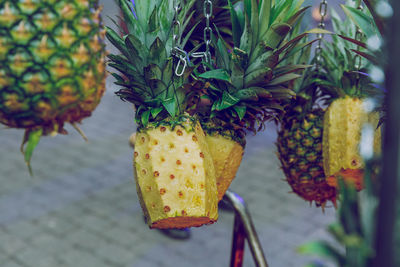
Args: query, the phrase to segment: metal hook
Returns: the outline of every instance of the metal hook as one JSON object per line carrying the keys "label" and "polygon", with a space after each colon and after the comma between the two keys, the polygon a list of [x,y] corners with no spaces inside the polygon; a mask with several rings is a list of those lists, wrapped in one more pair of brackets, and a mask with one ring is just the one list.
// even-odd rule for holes
{"label": "metal hook", "polygon": [[[180,54],[179,59],[175,72],[176,76],[180,77],[183,76],[183,75],[185,71],[187,66],[187,62],[186,58],[181,55]],[[183,65],[182,69],[179,73],[179,70],[181,66],[182,63]]]}

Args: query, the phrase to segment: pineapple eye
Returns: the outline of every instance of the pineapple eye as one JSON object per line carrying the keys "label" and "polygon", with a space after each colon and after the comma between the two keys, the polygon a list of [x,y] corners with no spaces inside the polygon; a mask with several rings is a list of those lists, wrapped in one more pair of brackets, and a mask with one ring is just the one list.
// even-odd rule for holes
{"label": "pineapple eye", "polygon": [[187,153],[189,152],[188,148],[185,148],[184,152],[185,150],[185,153]]}
{"label": "pineapple eye", "polygon": [[155,171],[153,175],[155,177],[159,177],[160,175],[161,174],[157,171]]}
{"label": "pineapple eye", "polygon": [[164,206],[164,212],[166,212],[166,213],[170,211],[172,209],[168,206]]}
{"label": "pineapple eye", "polygon": [[183,134],[184,133],[180,130],[176,130],[178,131],[176,132],[178,136],[182,136]]}
{"label": "pineapple eye", "polygon": [[204,158],[204,153],[202,152],[200,152],[200,157],[203,158]]}
{"label": "pineapple eye", "polygon": [[175,178],[175,175],[171,174],[170,177],[171,180]]}
{"label": "pineapple eye", "polygon": [[197,138],[196,135],[193,135],[192,138],[193,141],[196,142],[199,140]]}
{"label": "pineapple eye", "polygon": [[179,160],[177,160],[176,163],[177,165],[181,165],[183,163]]}
{"label": "pineapple eye", "polygon": [[166,193],[166,189],[162,188],[160,190],[160,195],[164,195]]}
{"label": "pineapple eye", "polygon": [[166,131],[166,127],[161,127],[160,130],[161,132],[165,132]]}

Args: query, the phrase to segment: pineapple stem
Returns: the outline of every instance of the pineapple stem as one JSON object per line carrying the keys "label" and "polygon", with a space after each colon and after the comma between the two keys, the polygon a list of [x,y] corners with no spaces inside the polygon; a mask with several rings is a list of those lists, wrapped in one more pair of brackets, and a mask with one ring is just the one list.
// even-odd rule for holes
{"label": "pineapple stem", "polygon": [[87,137],[83,131],[74,123],[71,123],[71,124],[75,130],[79,133],[86,142],[90,142],[89,141]]}

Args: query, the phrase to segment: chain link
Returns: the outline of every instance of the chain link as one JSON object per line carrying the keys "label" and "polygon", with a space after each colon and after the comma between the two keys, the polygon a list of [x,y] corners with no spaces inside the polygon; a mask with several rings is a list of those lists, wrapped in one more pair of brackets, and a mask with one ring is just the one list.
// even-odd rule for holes
{"label": "chain link", "polygon": [[205,0],[204,5],[204,15],[206,19],[206,26],[204,29],[204,40],[206,47],[206,56],[207,56],[206,60],[207,62],[211,62],[211,60],[210,45],[212,40],[211,40],[213,32],[211,27],[210,26],[210,20],[212,16],[213,12],[213,4],[211,0]]}
{"label": "chain link", "polygon": [[[316,59],[315,68],[318,72],[322,63],[322,40],[325,34],[319,33],[318,32],[317,37],[318,40],[315,52]],[[323,29],[325,29],[325,21],[328,11],[328,4],[327,0],[322,0],[319,7],[320,21],[319,25],[318,23],[318,28]]]}
{"label": "chain link", "polygon": [[181,23],[179,20],[179,12],[181,8],[180,4],[177,0],[173,0],[174,15],[173,24],[173,28],[172,49],[171,54],[177,58],[178,59],[178,63],[176,64],[175,73],[176,76],[181,77],[184,73],[188,64],[189,61],[187,52],[180,48],[178,44],[179,41],[181,37]]}
{"label": "chain link", "polygon": [[[178,58],[179,60],[176,66],[175,73],[179,77],[183,75],[187,66],[190,61],[188,53],[178,46],[178,42],[180,38],[181,32],[181,24],[179,20],[179,14],[180,6],[177,0],[173,0],[174,9],[175,13],[173,24],[173,34],[172,51],[172,55]],[[206,46],[206,52],[196,52],[191,54],[190,57],[197,58],[201,58],[210,63],[212,59],[210,49],[210,45],[212,41],[212,36],[213,32],[210,26],[210,22],[213,12],[213,4],[211,0],[204,0],[203,12],[206,19],[206,25],[204,29],[204,42]]]}
{"label": "chain link", "polygon": [[[356,54],[354,60],[355,67],[356,71],[359,71],[361,68],[362,63],[362,59],[360,55],[358,54]],[[357,41],[362,42],[363,37],[364,35],[361,30],[358,26],[356,26],[356,30],[355,39]],[[363,9],[362,1],[360,1],[359,0],[357,9],[362,11]],[[359,46],[357,46],[357,51],[360,51],[361,47]]]}
{"label": "chain link", "polygon": [[173,37],[172,41],[173,41],[172,45],[173,49],[175,48],[179,39],[180,34],[181,26],[179,19],[179,14],[180,6],[178,2],[178,0],[173,0],[174,15],[173,24]]}

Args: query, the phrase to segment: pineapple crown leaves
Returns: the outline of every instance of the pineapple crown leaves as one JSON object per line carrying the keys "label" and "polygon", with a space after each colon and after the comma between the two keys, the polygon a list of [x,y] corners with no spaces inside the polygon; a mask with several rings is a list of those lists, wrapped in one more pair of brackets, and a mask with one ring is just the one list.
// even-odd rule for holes
{"label": "pineapple crown leaves", "polygon": [[[127,0],[118,0],[128,30],[127,34],[122,37],[111,28],[107,28],[107,37],[114,46],[120,51],[121,55],[109,55],[109,65],[120,73],[112,73],[116,80],[116,84],[122,87],[116,94],[123,100],[133,103],[136,108],[136,121],[139,126],[145,126],[150,122],[163,120],[169,117],[174,117],[183,113],[185,109],[186,94],[190,87],[190,77],[194,67],[190,65],[181,77],[177,77],[174,72],[177,62],[175,58],[171,56],[173,41],[174,10],[172,1],[164,0],[136,0],[135,4]],[[182,34],[192,15],[189,11],[195,1],[191,0],[179,11],[178,16],[181,24],[177,46],[184,47],[189,38],[191,32],[182,38]]]}
{"label": "pineapple crown leaves", "polygon": [[[335,35],[332,35],[332,42],[325,42],[321,55],[324,61],[322,77],[318,82],[322,89],[326,94],[331,95],[333,99],[347,95],[355,97],[378,96],[382,94],[381,90],[372,82],[368,74],[368,68],[373,64],[378,64],[379,61],[376,55],[369,48],[365,42],[367,38],[375,36],[381,40],[381,36],[371,14],[368,10],[361,11],[351,6],[347,6],[341,5],[347,16],[344,22],[335,11],[332,10],[332,19]],[[364,34],[364,38],[361,41],[353,39],[356,33],[356,26],[358,26]],[[359,71],[356,70],[356,60],[360,60],[361,66]],[[359,59],[355,58],[358,53]]]}
{"label": "pineapple crown leaves", "polygon": [[290,83],[301,76],[297,72],[310,66],[302,64],[290,64],[286,65],[280,64],[301,50],[301,46],[306,47],[300,42],[307,34],[317,31],[314,30],[300,34],[288,40],[289,35],[308,7],[301,7],[303,0],[298,0],[273,2],[269,1],[245,0],[241,12],[228,1],[231,14],[232,32],[234,43],[233,51],[228,52],[229,47],[218,32],[218,39],[213,42],[216,52],[216,69],[200,74],[199,77],[210,82],[209,95],[213,104],[211,108],[211,117],[225,115],[226,119],[232,120],[246,128],[255,131],[255,124],[261,129],[264,122],[271,119],[277,119],[277,113],[284,111],[280,101],[293,97],[294,93],[289,87]]}

